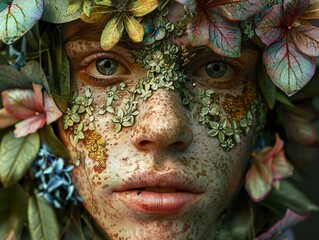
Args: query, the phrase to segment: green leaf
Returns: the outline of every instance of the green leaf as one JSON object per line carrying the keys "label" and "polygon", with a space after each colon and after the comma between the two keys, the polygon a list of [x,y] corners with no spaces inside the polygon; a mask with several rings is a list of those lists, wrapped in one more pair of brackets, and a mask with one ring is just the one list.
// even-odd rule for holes
{"label": "green leaf", "polygon": [[288,180],[280,180],[280,189],[273,189],[266,199],[260,203],[279,214],[284,215],[287,209],[289,209],[300,214],[304,214],[313,211],[318,211],[319,209],[317,205],[304,194],[304,193]]}
{"label": "green leaf", "polygon": [[294,106],[290,101],[288,97],[281,92],[277,91],[276,94],[276,100],[281,103],[287,106],[295,108],[294,107]]}
{"label": "green leaf", "polygon": [[72,210],[72,212],[68,222],[67,223],[64,236],[64,239],[80,240],[84,240],[86,239],[83,232],[83,227],[81,223],[81,216],[80,211],[78,207],[73,207]]}
{"label": "green leaf", "polygon": [[60,239],[58,222],[53,208],[44,198],[34,195],[29,199],[28,208],[28,217],[29,229],[32,239],[37,240],[43,239],[48,240],[53,240]]}
{"label": "green leaf", "polygon": [[277,89],[276,87],[271,80],[266,71],[263,65],[264,64],[259,63],[257,67],[257,77],[260,89],[262,94],[268,105],[270,109],[273,109],[275,105],[276,99],[276,95]]}
{"label": "green leaf", "polygon": [[69,1],[63,0],[44,0],[44,7],[43,14],[41,20],[46,21],[52,23],[63,23],[72,21],[77,19],[80,17],[82,10],[83,9],[79,8],[74,12],[70,11],[69,6]]}
{"label": "green leaf", "polygon": [[74,14],[78,11],[82,9],[79,9],[82,7],[83,1],[84,0],[69,0],[69,5],[67,10],[67,14]]}
{"label": "green leaf", "polygon": [[119,17],[114,17],[108,22],[103,31],[101,37],[101,47],[105,50],[109,50],[117,44],[121,37],[123,32],[124,28],[123,20],[118,18]]}
{"label": "green leaf", "polygon": [[70,156],[68,151],[64,145],[56,135],[54,132],[52,127],[47,125],[45,127],[40,130],[40,133],[41,139],[47,146],[54,155],[61,157],[65,160],[70,159]]}
{"label": "green leaf", "polygon": [[24,191],[20,186],[16,184],[11,187],[7,189],[3,188],[0,188],[0,197],[1,201],[0,208],[0,239],[5,239],[4,236],[10,234],[19,235],[24,225],[27,218],[27,195]]}
{"label": "green leaf", "polygon": [[32,87],[31,81],[30,81],[18,71],[14,68],[8,65],[0,65],[0,92],[4,91],[2,90],[17,88],[23,88],[23,89]]}
{"label": "green leaf", "polygon": [[0,40],[7,44],[11,44],[22,36],[36,24],[40,18],[43,12],[43,1],[33,0],[24,1],[22,0],[16,0],[11,4],[0,12]]}
{"label": "green leaf", "polygon": [[51,52],[48,52],[49,70],[49,75],[51,80],[49,82],[51,93],[55,101],[62,112],[65,112],[69,101],[70,95],[70,68],[68,59],[63,47],[62,40],[62,35],[56,32],[54,41],[55,45],[50,48]]}
{"label": "green leaf", "polygon": [[11,186],[22,178],[26,172],[30,167],[36,156],[39,150],[40,146],[40,138],[38,133],[34,133],[20,138],[15,138],[13,131],[12,130],[5,134],[1,142],[0,149],[0,179],[2,183],[5,187]]}
{"label": "green leaf", "polygon": [[45,89],[48,94],[50,95],[50,91],[47,79],[43,70],[39,62],[35,61],[30,61],[22,68],[21,69],[21,73],[31,82],[42,85]]}

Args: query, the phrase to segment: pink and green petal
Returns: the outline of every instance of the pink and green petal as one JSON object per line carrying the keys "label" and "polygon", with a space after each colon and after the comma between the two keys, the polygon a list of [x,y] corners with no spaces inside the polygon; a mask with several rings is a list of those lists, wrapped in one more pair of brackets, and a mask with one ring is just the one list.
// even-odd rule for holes
{"label": "pink and green petal", "polygon": [[109,50],[117,44],[122,36],[124,28],[124,26],[122,18],[115,17],[111,19],[105,27],[102,33],[101,38],[101,46],[105,51]]}
{"label": "pink and green petal", "polygon": [[284,142],[283,141],[277,133],[276,136],[275,143],[274,145],[270,152],[266,155],[265,159],[271,159],[275,157],[282,149],[284,145]]}
{"label": "pink and green petal", "polygon": [[34,116],[36,112],[44,112],[44,110],[43,106],[39,106],[39,100],[36,96],[32,90],[10,89],[12,90],[7,90],[3,92],[2,93],[3,104],[5,109],[12,115],[19,118],[24,119],[30,118],[30,117]]}
{"label": "pink and green petal", "polygon": [[284,13],[284,17],[286,25],[289,26],[293,25],[293,24],[309,7],[309,0],[284,0],[284,7],[283,5]]}
{"label": "pink and green petal", "polygon": [[319,56],[319,28],[313,27],[307,27],[301,26],[292,32],[292,36],[294,41],[296,45],[299,50],[300,51],[308,56],[315,57]]}
{"label": "pink and green petal", "polygon": [[4,109],[0,109],[0,128],[5,128],[11,126],[20,121],[21,121],[21,119],[13,116],[6,111],[6,109],[2,108]]}
{"label": "pink and green petal", "polygon": [[292,175],[293,171],[293,167],[292,165],[287,159],[284,153],[284,151],[281,151],[275,156],[272,162],[273,163],[272,168],[274,180],[276,180],[286,178]]}
{"label": "pink and green petal", "polygon": [[188,37],[190,41],[193,46],[198,46],[207,45],[209,41],[209,24],[205,15],[201,12],[197,15],[195,15],[188,25],[187,29]]}
{"label": "pink and green petal", "polygon": [[284,38],[279,42],[274,44],[266,48],[263,54],[263,61],[268,74],[274,84],[287,94],[289,96],[294,94],[308,83],[314,74],[316,66],[315,58],[307,56],[301,53],[296,47],[293,41],[286,38]]}
{"label": "pink and green petal", "polygon": [[126,30],[130,38],[133,42],[141,42],[143,39],[144,31],[143,27],[140,23],[140,22],[135,19],[136,18],[130,16],[126,16],[124,21]]}
{"label": "pink and green petal", "polygon": [[228,3],[228,2],[222,5],[216,7],[216,9],[220,10],[219,13],[227,19],[229,20],[236,21],[240,21],[245,20],[249,17],[255,14],[259,11],[263,9],[265,5],[265,1],[263,0],[248,0],[244,1],[236,2],[232,3]]}
{"label": "pink and green petal", "polygon": [[128,12],[133,16],[136,17],[141,17],[151,12],[156,9],[158,5],[158,1],[156,0],[137,0],[130,4]]}
{"label": "pink and green petal", "polygon": [[15,128],[14,133],[17,138],[22,137],[35,132],[39,129],[40,129],[44,126],[46,122],[46,118],[44,114],[40,114],[40,115],[29,118],[20,122],[15,125]]}
{"label": "pink and green petal", "polygon": [[271,189],[272,177],[272,173],[271,169],[267,167],[267,166],[260,163],[255,162],[255,158],[254,161],[251,166],[246,175],[246,180],[245,187],[251,198],[254,202],[258,202],[262,200],[267,196]]}
{"label": "pink and green petal", "polygon": [[284,30],[283,21],[284,23],[282,7],[277,5],[275,5],[268,11],[257,25],[255,29],[256,34],[261,38],[262,42],[268,46],[278,41],[284,34]]}
{"label": "pink and green petal", "polygon": [[62,113],[57,106],[52,98],[45,92],[44,93],[44,105],[46,116],[46,121],[47,125],[48,125],[54,122],[62,116]]}
{"label": "pink and green petal", "polygon": [[214,21],[209,22],[210,27],[209,28],[209,37],[210,37],[208,45],[214,52],[218,54],[223,56],[235,58],[240,56],[241,42],[241,32],[238,23],[228,21],[216,13],[212,12],[211,18]]}

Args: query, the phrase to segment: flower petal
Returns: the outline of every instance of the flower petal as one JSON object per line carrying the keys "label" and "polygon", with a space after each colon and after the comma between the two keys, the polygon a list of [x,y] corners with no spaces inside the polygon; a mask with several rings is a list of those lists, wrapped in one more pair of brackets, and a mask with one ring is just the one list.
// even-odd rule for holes
{"label": "flower petal", "polygon": [[33,133],[44,126],[46,121],[46,118],[44,114],[41,114],[41,115],[30,118],[22,121],[16,124],[15,127],[14,133],[17,138],[25,136],[31,133]]}
{"label": "flower petal", "polygon": [[153,11],[157,7],[158,3],[158,1],[156,0],[136,0],[130,5],[128,10],[129,14],[130,14],[135,17],[140,17],[145,15]]}
{"label": "flower petal", "polygon": [[142,26],[134,17],[126,16],[124,21],[126,30],[130,38],[133,42],[141,42],[143,39],[144,31]]}
{"label": "flower petal", "polygon": [[293,32],[292,36],[295,43],[297,47],[300,51],[308,56],[314,57],[319,56],[319,28],[314,27],[310,27],[300,26]]}
{"label": "flower petal", "polygon": [[215,20],[209,23],[209,37],[210,37],[209,41],[208,46],[213,49],[214,52],[220,55],[234,58],[240,56],[241,42],[241,31],[239,27],[238,23],[229,21],[224,18],[218,14],[211,12],[211,18]]}
{"label": "flower petal", "polygon": [[301,0],[303,1],[297,0],[285,0],[284,3],[284,15],[285,21],[287,25],[292,25],[297,19],[299,17],[309,8],[309,0]]}
{"label": "flower petal", "polygon": [[46,114],[46,121],[47,125],[48,125],[60,118],[62,115],[62,113],[57,106],[52,98],[45,92],[44,93],[44,106]]}
{"label": "flower petal", "polygon": [[39,102],[40,100],[38,94],[38,89],[36,86],[35,88],[36,93],[29,89],[15,89],[7,90],[2,92],[2,96],[4,108],[12,115],[19,118],[24,119],[26,119],[35,116],[36,113],[44,113],[44,109],[43,107]]}
{"label": "flower petal", "polygon": [[263,55],[263,61],[268,74],[271,79],[275,85],[285,92],[289,97],[298,91],[308,83],[313,76],[315,72],[316,63],[315,58],[307,56],[301,53],[297,48],[292,40],[288,38],[283,38],[278,42],[273,44],[265,49]]}
{"label": "flower petal", "polygon": [[245,20],[249,17],[253,15],[257,12],[263,9],[264,5],[264,0],[248,0],[244,1],[238,1],[234,3],[229,3],[227,2],[222,5],[217,6],[216,8],[221,9],[220,14],[224,16],[226,18],[230,20],[237,21],[241,20],[239,21]]}
{"label": "flower petal", "polygon": [[291,176],[293,172],[293,168],[292,164],[288,161],[283,150],[275,156],[272,163],[273,163],[272,170],[273,168],[273,174],[274,180],[285,178]]}
{"label": "flower petal", "polygon": [[21,120],[20,118],[17,118],[13,116],[6,111],[6,109],[2,108],[4,109],[0,109],[0,128],[5,128],[13,125]]}
{"label": "flower petal", "polygon": [[271,150],[266,156],[265,158],[266,160],[274,158],[282,149],[284,145],[284,142],[283,141],[277,133],[276,135],[275,144]]}
{"label": "flower petal", "polygon": [[258,202],[264,199],[270,191],[271,190],[272,176],[272,172],[270,168],[266,165],[258,163],[257,163],[254,158],[254,161],[251,166],[246,175],[246,181],[245,186],[250,196],[253,201]]}

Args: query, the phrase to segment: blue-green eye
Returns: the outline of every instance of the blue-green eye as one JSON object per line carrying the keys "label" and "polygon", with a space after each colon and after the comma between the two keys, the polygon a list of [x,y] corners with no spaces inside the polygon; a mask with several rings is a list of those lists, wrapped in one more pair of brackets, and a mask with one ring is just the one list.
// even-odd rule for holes
{"label": "blue-green eye", "polygon": [[106,58],[101,58],[103,59],[98,59],[96,62],[96,68],[99,73],[103,75],[109,76],[115,74],[117,72],[119,65],[117,61],[112,59]]}
{"label": "blue-green eye", "polygon": [[219,78],[224,77],[227,71],[228,65],[222,62],[211,62],[206,65],[206,71],[209,76],[213,78]]}

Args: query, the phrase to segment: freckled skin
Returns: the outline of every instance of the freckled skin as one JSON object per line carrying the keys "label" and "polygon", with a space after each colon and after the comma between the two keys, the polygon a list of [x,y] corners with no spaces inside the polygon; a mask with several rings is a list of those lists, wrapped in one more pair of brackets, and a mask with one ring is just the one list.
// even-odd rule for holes
{"label": "freckled skin", "polygon": [[[76,147],[78,152],[83,152],[85,157],[80,166],[74,169],[73,176],[77,189],[84,200],[83,204],[90,213],[96,222],[110,239],[181,239],[212,239],[219,217],[236,192],[243,176],[253,143],[254,130],[250,131],[231,151],[225,152],[219,145],[218,139],[206,136],[208,129],[199,123],[196,108],[192,112],[182,106],[180,93],[176,91],[159,89],[146,101],[139,101],[139,114],[136,118],[135,124],[129,128],[124,128],[119,134],[115,133],[111,114],[99,115],[95,112],[95,132],[103,137],[106,143],[107,155],[105,162],[106,167],[100,171],[93,170],[99,163],[88,156],[88,152],[84,142],[80,142]],[[204,192],[202,198],[176,214],[157,216],[144,214],[133,211],[111,193],[114,186],[128,182],[139,171],[149,171],[154,175],[167,172],[174,172],[188,176],[189,184],[196,183]],[[84,95],[87,88],[92,90],[94,99],[93,104],[96,110],[105,99],[105,89],[88,85],[80,79],[78,62],[83,54],[90,55],[90,52],[102,52],[98,42],[76,41],[65,45],[72,67],[72,80],[73,88],[78,90],[80,95]],[[242,91],[229,89],[217,92],[222,112],[222,116],[235,115],[234,109],[238,103],[234,103],[226,98],[230,97],[235,99],[240,94],[246,94]],[[131,87],[146,73],[141,67],[135,66],[127,80],[127,84]],[[76,157],[67,139],[67,134],[61,130],[61,134],[65,143],[71,151],[71,157]],[[121,96],[117,105],[124,107],[123,101],[129,97],[127,93]],[[256,92],[256,82],[249,78],[249,88]],[[257,61],[258,55],[251,54],[252,70]],[[117,47],[113,49],[123,55],[127,54],[123,48]],[[250,101],[250,97],[244,95],[241,102]],[[243,89],[248,83],[243,81],[238,89]]]}

